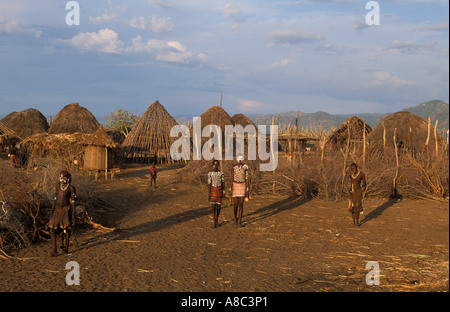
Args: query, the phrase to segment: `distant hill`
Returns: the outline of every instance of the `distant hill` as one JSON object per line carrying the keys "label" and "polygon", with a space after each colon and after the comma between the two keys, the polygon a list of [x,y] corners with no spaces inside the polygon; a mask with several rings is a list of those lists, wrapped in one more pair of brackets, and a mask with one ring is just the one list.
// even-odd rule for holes
{"label": "distant hill", "polygon": [[418,105],[414,107],[408,108],[403,109],[403,111],[407,111],[415,114],[427,120],[430,115],[431,119],[433,127],[437,119],[438,121],[438,129],[449,129],[449,104],[439,100],[432,100]]}
{"label": "distant hill", "polygon": [[[434,101],[425,102],[413,107],[403,109],[403,111],[408,111],[417,115],[427,120],[430,115],[433,126],[438,119],[438,129],[449,129],[449,104],[439,100],[432,100]],[[313,113],[304,113],[300,112],[299,120],[299,128],[322,128],[326,129],[339,127],[345,120],[354,115],[348,114],[339,114],[333,115],[322,111],[320,111]],[[286,112],[273,114],[247,114],[246,116],[252,120],[256,124],[261,124],[270,125],[272,121],[272,117],[275,117],[275,124],[279,114],[279,127],[286,127],[290,124],[294,127],[297,114],[297,111]],[[362,114],[357,114],[357,116],[365,120],[367,124],[373,128],[377,126],[380,120],[391,113],[364,113]]]}

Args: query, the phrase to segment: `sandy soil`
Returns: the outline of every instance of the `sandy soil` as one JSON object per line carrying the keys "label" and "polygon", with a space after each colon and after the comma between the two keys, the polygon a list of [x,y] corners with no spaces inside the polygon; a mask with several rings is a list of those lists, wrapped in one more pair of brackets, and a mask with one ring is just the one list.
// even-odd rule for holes
{"label": "sandy soil", "polygon": [[[157,188],[148,187],[147,166],[127,170],[116,175],[115,180],[97,181],[95,191],[99,197],[119,208],[116,212],[107,210],[98,212],[97,222],[110,227],[119,227],[116,231],[105,233],[93,230],[80,231],[68,254],[50,257],[50,242],[46,241],[12,254],[14,258],[0,261],[0,291],[85,291],[102,292],[107,291],[124,292],[128,291],[175,292],[238,292],[257,291],[262,292],[341,291],[449,291],[449,216],[448,203],[405,199],[399,203],[381,199],[366,199],[362,227],[353,227],[346,203],[275,196],[254,196],[244,207],[244,227],[234,226],[232,207],[226,203],[220,216],[220,227],[213,229],[212,214],[207,199],[207,192],[204,188],[176,183],[176,169],[160,169]],[[80,285],[66,285],[66,263],[70,261],[77,261],[80,267]],[[380,285],[366,285],[366,276],[370,270],[365,268],[368,261],[377,261],[380,269]]]}

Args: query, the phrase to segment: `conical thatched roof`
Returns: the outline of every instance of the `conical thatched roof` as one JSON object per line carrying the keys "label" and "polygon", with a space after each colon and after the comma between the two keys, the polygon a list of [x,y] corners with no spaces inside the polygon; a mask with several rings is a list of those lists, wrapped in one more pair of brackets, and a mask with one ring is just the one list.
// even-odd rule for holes
{"label": "conical thatched roof", "polygon": [[157,100],[156,102],[152,104],[137,122],[122,144],[122,148],[125,154],[125,158],[133,162],[137,161],[142,162],[164,161],[169,162],[170,160],[170,148],[172,144],[178,138],[171,138],[170,135],[171,128],[179,124],[175,120]]}
{"label": "conical thatched roof", "polygon": [[200,116],[201,118],[201,129],[203,130],[205,126],[212,125],[216,125],[220,127],[222,131],[225,131],[225,125],[233,125],[233,121],[229,115],[222,107],[218,106],[213,106]]}
{"label": "conical thatched roof", "polygon": [[99,146],[103,147],[112,148],[116,147],[117,145],[112,139],[106,132],[100,124],[100,126],[96,132],[92,133],[85,141],[84,144],[89,145]]}
{"label": "conical thatched roof", "polygon": [[19,137],[24,138],[28,137],[35,134],[47,132],[49,126],[47,120],[42,113],[35,109],[31,108],[20,112],[13,112],[4,117],[1,121],[3,124],[15,132]]}
{"label": "conical thatched roof", "polygon": [[233,123],[233,125],[241,125],[245,128],[248,125],[252,125],[256,127],[254,123],[246,116],[243,114],[235,114],[231,119]]}
{"label": "conical thatched roof", "polygon": [[353,144],[363,142],[364,133],[364,129],[365,131],[366,139],[372,129],[369,125],[365,124],[364,120],[356,116],[352,116],[340,125],[327,139],[327,144],[329,144],[337,147],[346,146],[350,134],[350,144]]}
{"label": "conical thatched roof", "polygon": [[5,126],[1,121],[0,124],[0,136],[12,136],[14,135],[14,131]]}
{"label": "conical thatched roof", "polygon": [[77,103],[73,103],[65,106],[55,117],[49,129],[48,133],[50,134],[67,133],[71,134],[76,132],[83,133],[93,133],[98,129],[100,125],[92,113],[88,110]]}
{"label": "conical thatched roof", "polygon": [[[397,141],[399,147],[404,147],[408,149],[412,149],[419,152],[424,149],[428,133],[428,122],[422,118],[412,113],[404,111],[400,111],[386,116],[371,133],[368,137],[369,145],[371,149],[376,149],[383,150],[383,135],[385,127],[386,148],[394,148],[393,140],[394,131],[397,127]],[[431,126],[429,146],[435,146],[434,131],[434,127]]]}

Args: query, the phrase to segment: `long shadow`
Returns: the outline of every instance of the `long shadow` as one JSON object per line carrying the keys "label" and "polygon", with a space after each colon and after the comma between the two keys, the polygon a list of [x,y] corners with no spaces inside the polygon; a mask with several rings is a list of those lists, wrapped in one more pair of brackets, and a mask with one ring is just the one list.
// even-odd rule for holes
{"label": "long shadow", "polygon": [[[155,232],[195,219],[205,216],[212,213],[210,206],[203,207],[186,211],[152,221],[144,223],[128,228],[97,236],[93,239],[87,241],[80,245],[79,250],[94,247],[111,241],[126,240],[139,235]],[[102,237],[106,239],[100,241],[95,241]]]}
{"label": "long shadow", "polygon": [[244,212],[244,220],[245,224],[253,223],[258,221],[272,216],[284,211],[290,210],[308,202],[311,201],[311,198],[290,197],[278,202],[273,203],[265,207],[263,207],[245,216],[245,209]]}
{"label": "long shadow", "polygon": [[381,215],[387,209],[393,206],[396,202],[397,201],[389,200],[388,201],[379,206],[365,216],[363,220],[359,223],[363,224],[371,220],[375,219]]}

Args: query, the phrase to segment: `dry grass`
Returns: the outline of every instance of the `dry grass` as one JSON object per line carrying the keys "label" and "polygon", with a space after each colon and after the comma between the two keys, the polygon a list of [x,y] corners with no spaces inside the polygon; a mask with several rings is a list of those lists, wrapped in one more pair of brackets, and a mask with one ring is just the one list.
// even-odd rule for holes
{"label": "dry grass", "polygon": [[[50,161],[43,165],[35,168],[35,170],[28,171],[12,168],[7,162],[0,162],[0,250],[8,251],[26,247],[35,242],[50,237],[46,227],[50,217],[51,209],[56,189],[56,185],[59,180],[59,172],[67,167],[56,161]],[[92,216],[97,216],[97,210],[115,210],[116,208],[97,197],[92,191],[92,182],[81,171],[71,171],[72,177],[72,183],[76,188],[78,197],[77,206],[77,227],[96,228],[98,224],[92,220]]]}
{"label": "dry grass", "polygon": [[[316,133],[317,141],[316,148],[309,152],[296,152],[296,157],[287,159],[283,152],[279,153],[278,166],[274,172],[260,172],[258,161],[248,162],[251,174],[251,193],[256,194],[277,194],[284,195],[289,194],[306,197],[316,197],[331,200],[339,200],[347,198],[349,186],[350,164],[355,162],[366,176],[367,180],[366,197],[378,197],[387,198],[391,196],[439,200],[447,200],[449,195],[449,171],[448,156],[442,149],[440,153],[432,153],[430,158],[423,154],[416,154],[413,158],[407,150],[400,150],[398,157],[398,167],[395,154],[376,151],[367,152],[364,156],[362,149],[348,148],[333,149],[328,147],[322,150],[323,143],[327,136],[328,132],[321,135]],[[180,181],[189,183],[202,184],[206,186],[206,174],[212,167],[209,161],[191,161],[185,168],[180,171]],[[228,178],[233,161],[222,161],[222,169]]]}

